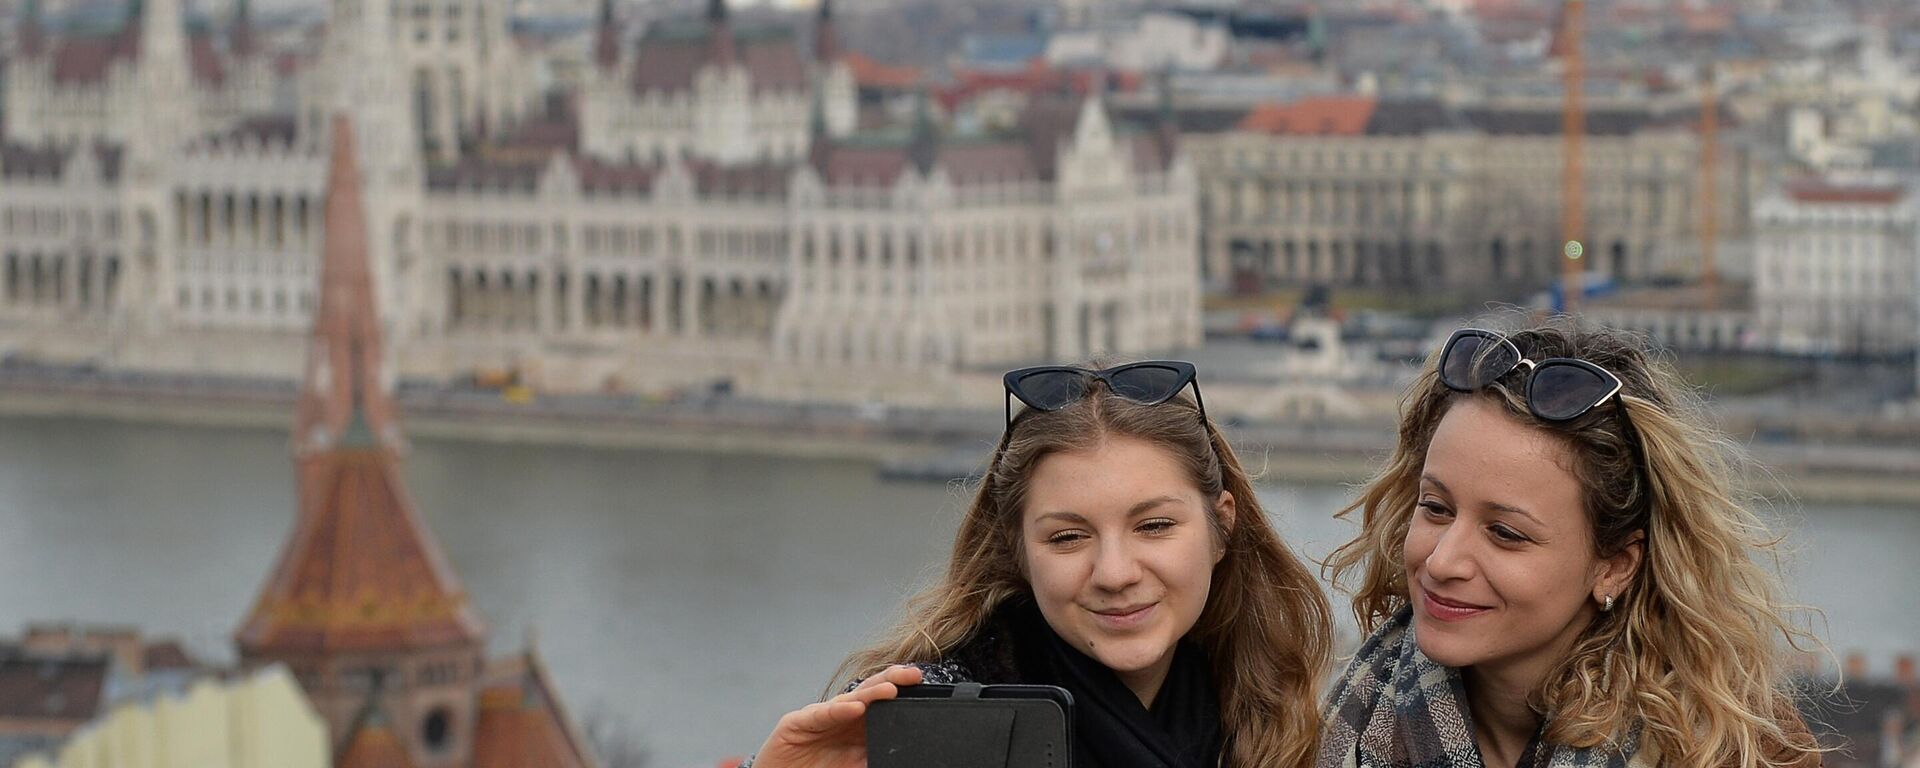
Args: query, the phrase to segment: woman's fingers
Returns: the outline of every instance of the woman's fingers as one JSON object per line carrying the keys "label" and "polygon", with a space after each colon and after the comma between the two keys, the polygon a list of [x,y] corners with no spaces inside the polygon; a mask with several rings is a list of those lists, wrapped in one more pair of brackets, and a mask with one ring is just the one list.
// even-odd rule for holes
{"label": "woman's fingers", "polygon": [[811,734],[827,733],[860,719],[865,713],[866,705],[864,701],[837,698],[831,701],[812,704],[785,716],[778,730],[789,730],[800,733]]}

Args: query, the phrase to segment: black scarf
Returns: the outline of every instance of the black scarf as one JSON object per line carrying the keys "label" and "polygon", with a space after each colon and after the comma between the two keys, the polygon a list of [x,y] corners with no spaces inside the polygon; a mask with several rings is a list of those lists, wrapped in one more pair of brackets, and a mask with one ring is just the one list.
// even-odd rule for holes
{"label": "black scarf", "polygon": [[1224,739],[1211,667],[1205,651],[1188,639],[1178,643],[1170,670],[1150,709],[1108,668],[1069,645],[1050,629],[1037,607],[1028,599],[1016,599],[998,610],[985,628],[955,655],[983,683],[1053,684],[1069,691],[1074,699],[1074,765],[1078,768],[1214,768],[1219,762]]}

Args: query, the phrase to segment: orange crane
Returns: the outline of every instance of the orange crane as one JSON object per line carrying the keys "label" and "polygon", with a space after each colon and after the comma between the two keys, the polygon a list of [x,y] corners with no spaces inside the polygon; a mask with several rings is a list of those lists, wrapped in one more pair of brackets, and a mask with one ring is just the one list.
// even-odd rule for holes
{"label": "orange crane", "polygon": [[1583,150],[1585,129],[1585,117],[1582,96],[1585,70],[1582,46],[1584,27],[1584,0],[1565,0],[1562,9],[1560,40],[1564,76],[1561,253],[1556,255],[1562,266],[1562,291],[1565,314],[1575,314],[1584,290],[1582,275],[1584,208]]}

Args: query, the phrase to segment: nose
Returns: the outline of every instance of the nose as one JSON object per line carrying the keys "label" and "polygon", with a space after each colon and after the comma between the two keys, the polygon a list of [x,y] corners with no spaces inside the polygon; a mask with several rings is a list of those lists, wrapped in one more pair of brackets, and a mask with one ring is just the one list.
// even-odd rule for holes
{"label": "nose", "polygon": [[1102,543],[1096,554],[1091,577],[1092,586],[1105,592],[1121,592],[1140,581],[1143,570],[1138,558],[1123,538]]}
{"label": "nose", "polygon": [[1476,571],[1472,541],[1472,526],[1456,522],[1444,527],[1438,534],[1432,550],[1425,559],[1425,570],[1430,577],[1436,580],[1455,580],[1472,578]]}

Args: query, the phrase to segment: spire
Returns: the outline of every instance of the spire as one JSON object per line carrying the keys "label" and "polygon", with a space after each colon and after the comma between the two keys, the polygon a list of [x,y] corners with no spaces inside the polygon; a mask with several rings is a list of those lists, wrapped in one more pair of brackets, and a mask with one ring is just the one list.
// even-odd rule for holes
{"label": "spire", "polygon": [[325,222],[319,303],[309,341],[309,363],[297,413],[296,454],[308,454],[333,448],[356,416],[384,448],[399,449],[400,438],[392,407],[381,378],[382,347],[374,288],[367,256],[367,226],[352,121],[341,115],[333,119],[332,151],[324,213]]}
{"label": "spire", "polygon": [[709,63],[724,66],[735,62],[735,43],[726,0],[709,0],[706,15],[709,38]]}
{"label": "spire", "polygon": [[256,52],[257,44],[251,22],[250,0],[235,0],[234,10],[230,35],[230,50],[237,56],[246,56]]}
{"label": "spire", "polygon": [[820,0],[814,28],[814,53],[817,62],[823,65],[831,64],[838,54],[832,19],[832,0]]}
{"label": "spire", "polygon": [[38,55],[44,50],[45,34],[41,13],[40,0],[25,0],[21,13],[21,19],[18,31],[19,47],[23,57],[33,57]]}
{"label": "spire", "polygon": [[600,5],[595,52],[596,63],[603,68],[610,69],[617,65],[619,57],[619,35],[615,19],[614,0],[603,0]]}
{"label": "spire", "polygon": [[[404,653],[421,648],[475,647],[483,642],[483,630],[454,573],[409,501],[398,469],[399,437],[393,409],[379,377],[380,343],[352,121],[342,113],[331,120],[332,151],[327,190],[319,308],[314,315],[307,372],[297,408],[295,435],[298,511],[292,536],[236,638],[244,661],[253,664],[314,655]],[[334,733],[342,733],[345,724],[335,721]]]}
{"label": "spire", "polygon": [[909,160],[922,175],[930,174],[937,160],[939,150],[937,130],[931,112],[928,95],[923,86],[916,96],[915,116],[908,148]]}

